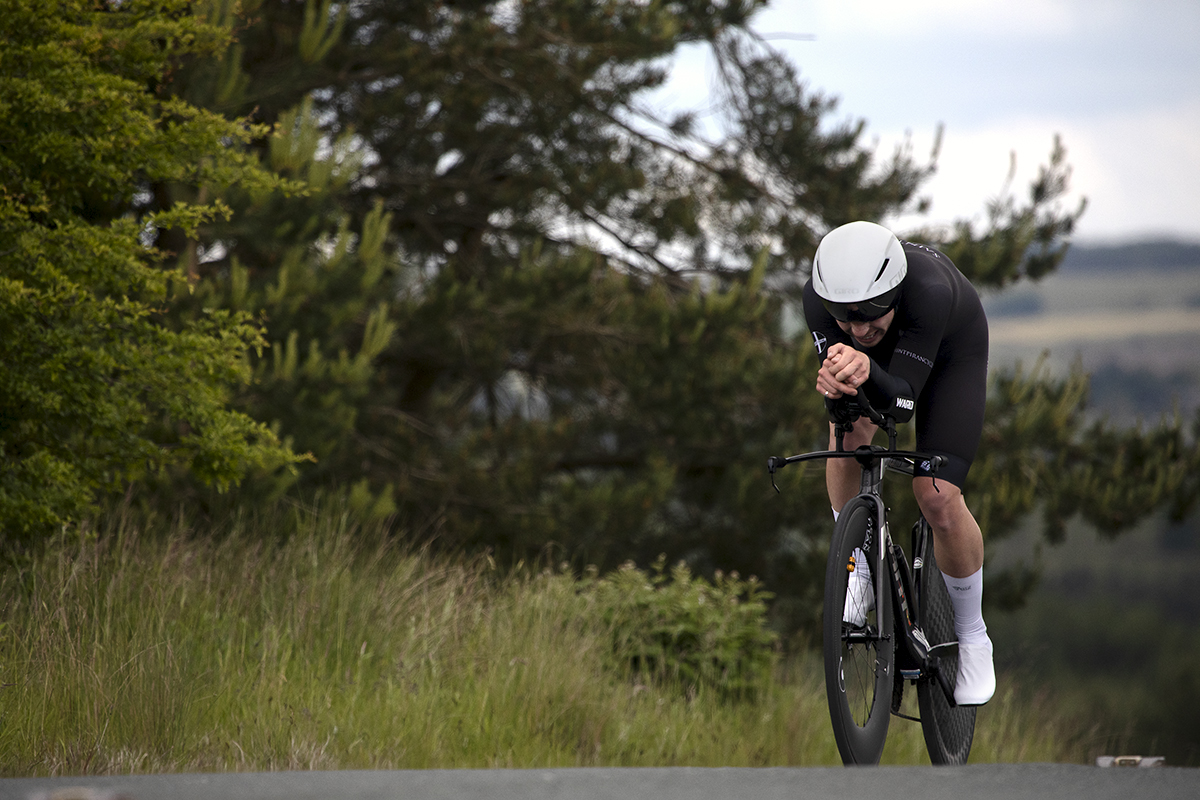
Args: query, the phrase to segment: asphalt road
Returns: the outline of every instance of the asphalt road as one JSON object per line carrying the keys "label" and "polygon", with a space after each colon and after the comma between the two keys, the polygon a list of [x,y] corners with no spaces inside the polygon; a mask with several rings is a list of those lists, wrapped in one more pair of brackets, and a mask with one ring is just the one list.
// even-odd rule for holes
{"label": "asphalt road", "polygon": [[956,768],[892,767],[858,769],[826,768],[673,768],[609,769],[367,771],[194,774],[23,779],[0,779],[0,800],[325,800],[588,800],[827,800],[869,797],[930,800],[996,800],[1055,799],[1114,800],[1200,798],[1200,770],[1165,767],[1147,768],[1103,768],[1077,765],[1027,764],[1023,765],[982,765]]}

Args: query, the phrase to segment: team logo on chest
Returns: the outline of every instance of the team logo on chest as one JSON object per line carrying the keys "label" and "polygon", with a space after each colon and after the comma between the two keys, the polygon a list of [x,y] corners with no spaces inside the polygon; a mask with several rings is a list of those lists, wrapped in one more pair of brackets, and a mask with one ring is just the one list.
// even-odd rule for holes
{"label": "team logo on chest", "polygon": [[821,333],[813,331],[812,334],[817,352],[822,353],[824,352],[827,340]]}

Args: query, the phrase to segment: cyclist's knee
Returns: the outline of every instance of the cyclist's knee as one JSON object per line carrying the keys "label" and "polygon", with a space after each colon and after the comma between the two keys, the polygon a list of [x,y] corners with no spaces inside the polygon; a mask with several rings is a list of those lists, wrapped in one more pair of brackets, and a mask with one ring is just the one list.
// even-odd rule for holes
{"label": "cyclist's knee", "polygon": [[920,477],[913,480],[913,490],[919,506],[927,521],[936,529],[943,529],[952,525],[963,502],[961,491],[955,485],[942,481],[936,483],[930,478]]}

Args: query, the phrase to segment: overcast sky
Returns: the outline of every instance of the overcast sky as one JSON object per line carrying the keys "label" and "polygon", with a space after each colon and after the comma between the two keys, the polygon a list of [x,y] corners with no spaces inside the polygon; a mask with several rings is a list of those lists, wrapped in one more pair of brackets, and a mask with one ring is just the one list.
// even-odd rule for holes
{"label": "overcast sky", "polygon": [[[810,89],[841,98],[835,118],[865,118],[868,140],[879,140],[881,154],[889,154],[908,131],[918,157],[927,155],[939,123],[945,126],[938,174],[924,189],[933,201],[928,222],[981,216],[985,202],[1002,188],[1013,150],[1017,157],[1017,186],[1022,192],[1050,152],[1055,134],[1061,134],[1073,169],[1073,197],[1087,196],[1089,205],[1077,231],[1078,242],[1117,241],[1163,234],[1200,242],[1200,0],[775,0],[753,26],[793,60]],[[682,103],[698,95],[711,68],[694,52],[681,56],[669,92]],[[905,221],[891,221],[901,231]]]}

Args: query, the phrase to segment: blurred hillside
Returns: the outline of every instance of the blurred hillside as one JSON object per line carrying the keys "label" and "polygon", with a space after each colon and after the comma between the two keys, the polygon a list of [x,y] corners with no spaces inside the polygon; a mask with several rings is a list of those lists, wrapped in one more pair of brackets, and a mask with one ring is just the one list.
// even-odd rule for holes
{"label": "blurred hillside", "polygon": [[1097,722],[1090,743],[1090,756],[1127,753],[1166,756],[1169,764],[1200,766],[1200,691],[1200,597],[1194,589],[1200,579],[1200,520],[1194,515],[1182,524],[1159,518],[1115,538],[1082,525],[1072,526],[1063,545],[1049,546],[1039,542],[1034,524],[1022,535],[989,546],[989,569],[1021,561],[1039,566],[1043,578],[1022,609],[1008,612],[989,611],[987,622],[996,648],[997,669],[1018,683],[1018,690],[1043,687],[1069,706],[1091,709]]}
{"label": "blurred hillside", "polygon": [[[988,613],[1000,669],[1096,710],[1099,721],[1092,743],[1094,755],[1120,752],[1165,755],[1171,764],[1200,764],[1200,722],[1193,713],[1200,701],[1200,593],[1200,515],[1195,511],[1182,523],[1159,517],[1128,532],[1098,531],[1080,523],[1070,527],[1065,543],[1051,547],[1040,540],[1037,518],[1017,537],[989,545],[989,567],[1003,567],[1018,561],[1040,568],[1042,579],[1022,610]],[[1048,369],[1064,372],[1076,360],[1092,375],[1091,406],[1117,423],[1137,424],[1177,410],[1189,418],[1200,410],[1200,244],[1147,242],[1119,246],[1073,248],[1059,272],[1042,281],[985,297],[993,334],[991,362],[994,369],[1021,361],[1028,366],[1044,355]]]}
{"label": "blurred hillside", "polygon": [[1100,245],[1078,244],[1072,246],[1060,267],[1058,272],[1067,274],[1082,273],[1094,274],[1103,271],[1123,273],[1133,270],[1148,269],[1160,271],[1179,270],[1194,270],[1200,263],[1200,243],[1162,239],[1131,242],[1117,245]]}
{"label": "blurred hillside", "polygon": [[1065,372],[1076,361],[1092,376],[1091,406],[1117,422],[1153,419],[1177,409],[1189,417],[1200,407],[1200,245],[1163,241],[1105,247],[1098,246],[1071,248],[1059,271],[1040,281],[984,295],[992,333],[991,364],[994,369],[1020,362],[1029,367],[1043,356],[1052,371]]}

